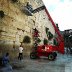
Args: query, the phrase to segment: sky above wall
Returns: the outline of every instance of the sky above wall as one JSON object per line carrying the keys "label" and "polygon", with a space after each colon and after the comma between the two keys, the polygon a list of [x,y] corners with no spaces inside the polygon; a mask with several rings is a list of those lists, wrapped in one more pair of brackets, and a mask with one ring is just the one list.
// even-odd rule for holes
{"label": "sky above wall", "polygon": [[52,18],[55,23],[58,23],[59,27],[60,30],[63,31],[67,29],[72,29],[72,0],[43,0],[44,3],[50,14]]}

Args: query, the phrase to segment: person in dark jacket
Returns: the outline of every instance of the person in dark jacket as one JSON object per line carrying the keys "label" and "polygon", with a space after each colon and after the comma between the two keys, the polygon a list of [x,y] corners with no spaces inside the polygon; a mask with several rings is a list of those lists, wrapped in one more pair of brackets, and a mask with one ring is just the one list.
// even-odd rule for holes
{"label": "person in dark jacket", "polygon": [[9,61],[9,53],[7,53],[3,56],[2,61],[3,66],[4,66],[8,65]]}

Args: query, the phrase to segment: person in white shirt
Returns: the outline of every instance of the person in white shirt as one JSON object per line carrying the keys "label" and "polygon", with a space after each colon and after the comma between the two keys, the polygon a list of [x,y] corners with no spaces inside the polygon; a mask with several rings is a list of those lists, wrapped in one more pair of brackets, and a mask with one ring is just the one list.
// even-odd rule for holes
{"label": "person in white shirt", "polygon": [[23,49],[22,45],[20,45],[19,50],[19,54],[18,59],[21,60],[23,59]]}

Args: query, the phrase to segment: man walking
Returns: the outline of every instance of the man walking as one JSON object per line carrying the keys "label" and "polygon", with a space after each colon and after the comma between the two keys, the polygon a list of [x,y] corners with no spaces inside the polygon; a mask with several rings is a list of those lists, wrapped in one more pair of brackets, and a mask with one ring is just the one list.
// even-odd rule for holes
{"label": "man walking", "polygon": [[21,60],[23,59],[23,49],[22,45],[20,45],[19,50],[19,54],[18,59]]}

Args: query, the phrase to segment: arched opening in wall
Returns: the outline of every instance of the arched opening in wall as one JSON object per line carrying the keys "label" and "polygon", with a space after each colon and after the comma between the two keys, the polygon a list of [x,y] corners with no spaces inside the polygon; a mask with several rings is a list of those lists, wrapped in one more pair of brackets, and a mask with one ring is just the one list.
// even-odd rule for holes
{"label": "arched opening in wall", "polygon": [[27,44],[31,43],[31,38],[29,36],[25,36],[23,40],[23,43],[29,43]]}

